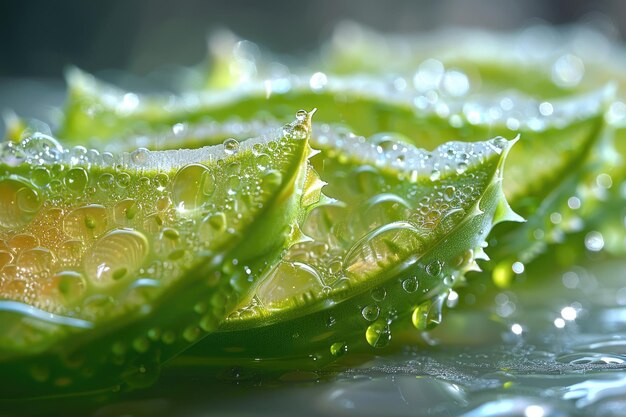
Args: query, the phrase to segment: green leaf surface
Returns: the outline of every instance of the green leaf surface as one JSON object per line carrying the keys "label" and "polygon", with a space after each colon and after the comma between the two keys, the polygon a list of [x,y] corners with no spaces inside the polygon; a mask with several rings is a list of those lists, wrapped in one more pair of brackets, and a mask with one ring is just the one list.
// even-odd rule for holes
{"label": "green leaf surface", "polygon": [[[511,154],[505,173],[504,188],[514,210],[530,221],[527,226],[506,226],[495,241],[501,246],[497,260],[506,260],[507,268],[516,261],[530,262],[539,250],[559,241],[558,236],[572,232],[566,224],[551,226],[537,240],[533,234],[538,225],[544,223],[547,215],[564,207],[568,198],[575,193],[581,176],[588,176],[590,172],[600,174],[613,155],[611,128],[605,126],[604,117],[614,95],[612,87],[546,102],[519,93],[476,95],[455,97],[440,86],[427,91],[408,86],[401,92],[380,77],[366,76],[330,76],[319,89],[313,82],[319,73],[306,77],[294,76],[287,81],[290,87],[285,91],[273,91],[272,83],[250,80],[235,87],[218,90],[211,93],[169,98],[167,104],[157,97],[136,97],[136,107],[124,113],[120,109],[129,93],[114,90],[85,75],[75,73],[73,91],[77,92],[70,97],[64,131],[72,138],[73,114],[82,121],[76,132],[94,132],[93,141],[106,140],[108,134],[105,125],[123,137],[142,137],[146,134],[160,136],[181,122],[190,132],[218,121],[229,120],[235,112],[242,123],[269,120],[304,102],[313,103],[320,108],[318,120],[332,124],[341,123],[374,143],[385,142],[386,132],[395,132],[405,136],[404,141],[430,150],[450,140],[476,141],[487,137],[521,134],[520,143]],[[312,143],[317,146],[319,133],[313,132]],[[105,104],[100,97],[109,97]]]}
{"label": "green leaf surface", "polygon": [[12,376],[2,380],[3,398],[69,393],[101,388],[145,386],[157,380],[161,363],[216,329],[219,323],[259,284],[253,278],[273,267],[282,251],[297,239],[297,223],[317,204],[320,196],[315,174],[308,165],[311,113],[270,134],[240,142],[229,140],[220,145],[176,151],[150,151],[142,147],[130,153],[102,153],[79,146],[64,149],[54,138],[36,134],[18,143],[3,143],[0,188],[2,278],[0,282],[0,374]]}
{"label": "green leaf surface", "polygon": [[189,351],[182,360],[214,365],[234,365],[278,369],[296,369],[318,368],[350,352],[365,352],[389,346],[394,332],[410,319],[418,330],[423,331],[436,326],[441,320],[442,309],[450,290],[462,282],[466,271],[477,269],[475,260],[484,257],[485,238],[492,226],[502,221],[518,219],[509,207],[502,192],[502,176],[504,160],[512,143],[500,138],[486,142],[445,144],[429,153],[389,138],[387,151],[361,137],[330,129],[317,138],[322,145],[322,153],[311,159],[322,179],[330,184],[324,190],[330,197],[341,198],[342,204],[324,205],[315,209],[301,228],[311,239],[291,247],[280,263],[270,271],[251,299],[230,315],[220,330]]}

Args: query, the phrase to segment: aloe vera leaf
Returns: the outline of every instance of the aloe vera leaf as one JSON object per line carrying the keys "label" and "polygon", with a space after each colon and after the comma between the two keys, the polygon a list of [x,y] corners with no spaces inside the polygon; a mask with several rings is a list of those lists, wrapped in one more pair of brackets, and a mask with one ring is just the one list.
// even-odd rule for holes
{"label": "aloe vera leaf", "polygon": [[282,251],[298,238],[296,225],[319,200],[319,182],[308,164],[311,113],[298,115],[298,120],[271,134],[242,142],[226,141],[223,145],[178,151],[150,151],[143,149],[114,155],[78,147],[64,149],[55,139],[39,134],[19,143],[3,142],[0,216],[2,239],[2,270],[0,312],[0,374],[12,376],[2,380],[2,396],[6,398],[70,393],[101,388],[146,386],[156,379],[161,363],[216,329],[220,321],[258,284],[253,278],[274,264]]}
{"label": "aloe vera leaf", "polygon": [[[227,119],[234,113],[243,120],[251,120],[269,113],[279,117],[297,102],[319,103],[323,109],[318,116],[319,122],[344,123],[364,136],[389,131],[404,134],[420,147],[433,148],[446,141],[457,139],[473,141],[484,137],[509,134],[519,131],[523,136],[522,143],[512,155],[505,181],[507,193],[512,200],[532,194],[547,179],[561,176],[568,157],[575,156],[597,138],[605,110],[613,94],[611,90],[602,90],[551,104],[552,112],[547,116],[539,114],[539,101],[523,96],[513,98],[506,96],[460,99],[443,99],[437,103],[426,104],[424,108],[414,102],[422,96],[414,90],[399,94],[389,90],[388,85],[376,78],[336,79],[322,91],[314,92],[308,83],[292,86],[290,92],[268,96],[262,83],[255,83],[238,89],[219,92],[212,95],[172,98],[169,106],[155,97],[137,98],[137,107],[125,114],[120,109],[128,93],[108,91],[113,87],[102,86],[88,76],[75,74],[69,90],[81,92],[70,93],[66,121],[60,132],[69,139],[84,141],[93,138],[108,139],[106,126],[122,137],[168,130],[178,122],[192,125],[204,117],[219,121]],[[501,100],[509,100],[510,104],[506,111],[501,108]],[[529,172],[526,167],[532,160],[537,166]],[[80,117],[81,123],[72,121]]]}
{"label": "aloe vera leaf", "polygon": [[[519,218],[510,210],[502,192],[502,175],[504,160],[512,143],[500,138],[486,142],[445,144],[430,153],[399,142],[388,141],[391,148],[384,152],[362,137],[336,133],[328,129],[323,140],[322,153],[311,160],[323,179],[329,183],[324,192],[333,197],[341,197],[343,205],[325,205],[315,209],[303,226],[303,232],[311,237],[310,241],[294,245],[267,277],[249,301],[232,314],[220,330],[189,351],[181,361],[218,365],[270,366],[276,368],[317,368],[350,351],[371,351],[372,346],[379,348],[387,346],[400,321],[412,316],[415,326],[423,331],[439,323],[442,305],[450,289],[459,283],[466,271],[476,268],[475,259],[483,257],[483,241],[495,223]],[[456,167],[463,161],[468,168],[459,172]]]}
{"label": "aloe vera leaf", "polygon": [[343,74],[360,73],[374,73],[378,74],[403,73],[409,70],[419,73],[421,64],[430,59],[437,60],[447,68],[463,71],[470,79],[470,85],[480,85],[479,89],[500,91],[514,89],[544,98],[552,98],[577,91],[594,89],[609,82],[617,82],[620,87],[626,86],[622,68],[625,56],[622,45],[592,26],[580,25],[553,27],[538,25],[515,31],[496,32],[477,29],[444,29],[428,34],[395,34],[381,33],[367,27],[352,23],[346,23],[338,26],[323,49],[318,65],[324,71]]}
{"label": "aloe vera leaf", "polygon": [[[346,74],[363,73],[383,75],[390,73],[402,74],[412,70],[416,72],[408,82],[424,79],[436,79],[444,85],[450,72],[460,72],[466,76],[471,91],[523,91],[548,103],[556,97],[565,97],[612,83],[616,88],[615,100],[607,106],[606,121],[615,131],[616,139],[614,145],[616,149],[596,174],[608,173],[617,183],[624,180],[623,157],[626,153],[626,79],[623,69],[626,59],[626,51],[623,44],[606,35],[607,31],[592,25],[575,25],[556,28],[542,25],[531,26],[522,30],[502,33],[467,29],[443,30],[430,35],[397,35],[383,34],[353,23],[346,23],[338,27],[323,51],[322,70]],[[551,108],[545,104],[543,110]]]}
{"label": "aloe vera leaf", "polygon": [[[202,125],[201,118],[227,119],[235,112],[242,121],[268,118],[267,114],[282,114],[294,101],[317,103],[324,107],[319,116],[320,121],[345,123],[361,134],[373,135],[378,132],[393,131],[404,134],[420,147],[433,148],[445,141],[454,139],[473,140],[494,135],[508,135],[513,130],[520,131],[523,139],[512,153],[506,169],[504,186],[513,208],[523,216],[530,219],[540,202],[547,199],[558,205],[563,201],[547,196],[566,193],[558,191],[563,183],[576,184],[566,179],[596,166],[595,155],[605,156],[604,148],[610,148],[610,135],[601,141],[604,124],[604,112],[611,102],[613,92],[610,88],[587,94],[550,101],[550,113],[542,114],[539,109],[543,102],[522,95],[472,96],[465,98],[448,97],[443,90],[433,90],[438,100],[431,103],[425,94],[409,87],[400,93],[382,79],[369,77],[329,78],[323,89],[312,89],[310,83],[293,78],[290,91],[267,95],[266,84],[261,82],[249,82],[235,89],[220,91],[209,96],[198,95],[170,103],[169,110],[165,111],[156,98],[139,98],[135,110],[125,115],[115,110],[129,93],[117,92],[115,96],[104,86],[99,86],[94,79],[81,75],[74,78],[72,90],[82,91],[81,100],[70,98],[68,113],[83,118],[82,130],[94,133],[105,120],[108,126],[120,126],[122,138],[126,135],[169,130],[172,124],[182,120],[189,127]],[[102,115],[74,111],[79,102],[83,106],[100,108]],[[519,236],[510,240],[530,245],[528,237],[519,240]],[[384,142],[384,135],[378,134],[368,140]],[[108,96],[108,107],[100,104],[100,96]],[[150,121],[138,124],[138,119]],[[317,146],[315,133],[312,142]]]}

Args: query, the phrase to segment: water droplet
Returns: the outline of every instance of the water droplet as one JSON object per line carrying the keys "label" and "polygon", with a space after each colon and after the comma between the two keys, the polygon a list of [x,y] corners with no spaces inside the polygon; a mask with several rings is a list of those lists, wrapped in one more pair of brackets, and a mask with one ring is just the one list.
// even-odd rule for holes
{"label": "water droplet", "polygon": [[328,80],[327,75],[321,72],[315,72],[311,77],[309,83],[310,87],[314,92],[318,92],[323,90],[327,84]]}
{"label": "water droplet", "polygon": [[191,342],[195,342],[193,341],[197,340],[200,335],[201,331],[199,327],[193,326],[188,326],[183,332],[183,337],[186,341]]}
{"label": "water droplet", "polygon": [[419,282],[416,277],[411,277],[406,279],[402,282],[402,286],[405,291],[409,293],[415,292],[418,288],[419,284]]}
{"label": "water droplet", "polygon": [[140,353],[144,353],[148,351],[150,347],[150,342],[148,338],[146,337],[138,337],[133,340],[132,345],[134,350]]}
{"label": "water droplet", "polygon": [[33,190],[29,188],[23,188],[18,190],[16,194],[17,204],[18,208],[25,214],[32,213],[36,213],[40,207],[41,203],[38,194]]}
{"label": "water droplet", "polygon": [[554,110],[553,105],[549,102],[541,102],[539,106],[539,111],[543,116],[547,117],[552,115]]}
{"label": "water droplet", "polygon": [[585,69],[582,60],[577,56],[570,54],[566,54],[556,60],[552,67],[552,80],[557,86],[565,88],[572,88],[577,86],[583,78]]}
{"label": "water droplet", "polygon": [[78,167],[69,170],[66,174],[64,181],[65,184],[68,189],[76,193],[82,193],[87,185],[88,181],[88,175],[85,169]]}
{"label": "water droplet", "polygon": [[29,181],[20,178],[0,179],[0,226],[10,229],[25,225],[30,222],[38,211],[42,203],[38,193],[32,187]]}
{"label": "water droplet", "polygon": [[210,225],[213,230],[220,232],[224,231],[226,227],[226,217],[224,213],[220,212],[211,215],[206,218],[207,223]]}
{"label": "water droplet", "polygon": [[61,154],[62,154],[63,150],[62,146],[53,138],[47,135],[41,133],[37,133],[32,136],[24,139],[20,144],[21,148],[29,159],[41,160],[44,162],[51,163],[58,159]]}
{"label": "water droplet", "polygon": [[264,171],[270,167],[271,163],[271,158],[268,154],[261,153],[256,156],[256,161],[257,167],[260,171]]}
{"label": "water droplet", "polygon": [[16,264],[19,270],[23,272],[27,272],[33,274],[39,274],[50,269],[53,264],[55,259],[53,254],[48,249],[42,248],[34,248],[23,251],[18,258]]}
{"label": "water droplet", "polygon": [[85,240],[98,237],[108,230],[108,217],[106,208],[101,205],[94,204],[81,207],[74,210],[67,214],[63,220],[63,228],[66,234],[74,239]]}
{"label": "water droplet", "polygon": [[206,166],[198,164],[190,164],[180,169],[176,174],[172,183],[172,200],[179,213],[184,214],[199,209],[205,201],[204,194],[204,183],[208,178],[204,175],[209,171]]}
{"label": "water droplet", "polygon": [[449,202],[452,201],[455,195],[456,190],[454,186],[447,186],[443,191],[443,195],[445,200]]}
{"label": "water droplet", "polygon": [[385,288],[381,287],[379,287],[371,290],[371,297],[376,301],[382,301],[384,300],[386,296],[386,292]]}
{"label": "water droplet", "polygon": [[83,245],[82,241],[78,240],[67,240],[59,245],[59,246],[55,252],[56,252],[58,259],[58,264],[63,267],[68,268],[74,268],[78,267],[81,261],[82,257],[83,249]]}
{"label": "water droplet", "polygon": [[43,167],[36,167],[31,174],[31,180],[33,184],[38,187],[43,187],[48,184],[51,178],[50,173],[47,168]]}
{"label": "water droplet", "polygon": [[108,191],[112,188],[115,183],[115,179],[113,175],[109,173],[102,173],[98,178],[97,183],[99,188],[103,191]]}
{"label": "water droplet", "polygon": [[131,181],[131,177],[128,173],[124,172],[118,174],[116,179],[117,183],[121,188],[125,188],[129,186]]}
{"label": "water droplet", "polygon": [[148,241],[142,233],[131,229],[116,229],[106,234],[94,244],[84,261],[86,273],[92,285],[99,286],[107,286],[121,279],[134,276],[135,272],[141,267],[147,257],[149,248]]}
{"label": "water droplet", "polygon": [[315,269],[308,265],[300,262],[283,262],[278,264],[259,287],[256,294],[260,302],[268,309],[274,310],[291,307],[294,305],[302,305],[321,296],[323,287],[324,287],[319,274]]}
{"label": "water droplet", "polygon": [[605,173],[600,173],[596,178],[596,184],[600,187],[606,189],[608,189],[612,187],[613,183],[612,177],[609,175]]}
{"label": "water droplet", "polygon": [[134,164],[141,166],[145,165],[147,163],[150,156],[150,152],[148,149],[144,148],[138,148],[131,153],[131,159]]}
{"label": "water droplet", "polygon": [[413,78],[413,82],[414,86],[418,91],[423,92],[438,88],[445,71],[443,64],[439,61],[434,59],[428,59],[421,63]]}
{"label": "water droplet", "polygon": [[584,243],[586,248],[590,251],[594,252],[598,252],[602,250],[604,246],[604,240],[603,235],[599,232],[595,231],[591,231],[585,236]]}
{"label": "water droplet", "polygon": [[6,265],[11,263],[13,261],[14,257],[12,253],[6,250],[0,250],[0,269]]}
{"label": "water droplet", "polygon": [[304,125],[299,124],[294,126],[293,127],[287,136],[291,139],[302,140],[307,138],[308,132],[307,127]]}
{"label": "water droplet", "polygon": [[362,309],[361,313],[364,319],[368,321],[374,321],[378,319],[380,312],[380,308],[375,304],[371,304],[366,306]]}
{"label": "water droplet", "polygon": [[114,219],[117,224],[126,226],[130,224],[137,214],[139,210],[139,207],[137,203],[134,199],[126,199],[118,202],[115,206],[113,211]]}
{"label": "water droplet", "polygon": [[607,123],[617,125],[621,127],[626,119],[626,104],[622,101],[614,101],[610,106],[605,117]]}
{"label": "water droplet", "polygon": [[298,110],[296,114],[296,119],[300,122],[302,122],[306,120],[308,113],[306,110],[301,110]]}
{"label": "water droplet", "polygon": [[391,339],[391,332],[389,324],[386,320],[380,319],[368,326],[365,337],[368,343],[373,347],[378,348],[382,348],[386,346],[390,343]]}
{"label": "water droplet", "polygon": [[423,331],[432,329],[441,323],[442,311],[442,303],[445,298],[441,297],[425,301],[413,310],[412,319],[412,323],[417,330]]}
{"label": "water droplet", "polygon": [[165,238],[169,239],[174,240],[178,239],[180,235],[178,231],[176,229],[170,228],[164,228],[162,233]]}
{"label": "water droplet", "polygon": [[412,225],[405,222],[393,222],[380,227],[374,230],[355,243],[345,256],[344,265],[345,273],[354,283],[373,276],[382,270],[396,264],[409,254],[419,252],[423,244],[423,238],[421,232]]}
{"label": "water droplet", "polygon": [[337,357],[343,356],[344,354],[348,352],[348,346],[343,342],[335,342],[337,343],[333,343],[330,347],[330,352],[332,356]]}
{"label": "water droplet", "polygon": [[466,162],[462,161],[457,164],[456,171],[459,174],[463,174],[468,169],[468,165]]}
{"label": "water droplet", "polygon": [[86,284],[83,275],[75,271],[61,271],[52,276],[50,280],[50,286],[58,291],[64,302],[64,304],[69,305],[76,303],[83,297],[86,289]]}
{"label": "water droplet", "polygon": [[443,264],[442,262],[438,260],[434,260],[429,263],[426,267],[426,271],[429,275],[434,277],[438,276],[442,272]]}
{"label": "water droplet", "polygon": [[512,264],[512,269],[515,274],[521,274],[523,273],[525,269],[525,265],[521,262],[517,261]]}
{"label": "water droplet", "polygon": [[228,138],[223,142],[224,150],[227,155],[235,155],[239,150],[239,143],[236,139],[232,138]]}
{"label": "water droplet", "polygon": [[445,73],[443,77],[442,86],[445,92],[451,96],[456,97],[464,96],[469,90],[470,86],[468,78],[465,73],[458,71],[454,70],[450,70]]}
{"label": "water droplet", "polygon": [[229,195],[235,195],[241,186],[241,179],[239,175],[232,175],[228,178],[227,182],[228,192]]}

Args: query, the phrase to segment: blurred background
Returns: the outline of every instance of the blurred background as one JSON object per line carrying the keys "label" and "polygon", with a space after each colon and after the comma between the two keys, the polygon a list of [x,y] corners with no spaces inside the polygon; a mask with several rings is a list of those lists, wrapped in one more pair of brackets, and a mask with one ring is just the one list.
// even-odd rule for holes
{"label": "blurred background", "polygon": [[448,26],[466,26],[505,30],[522,27],[539,22],[562,24],[590,20],[605,20],[611,23],[616,37],[621,39],[626,31],[626,2],[619,0],[586,1],[578,0],[547,1],[543,0],[465,0],[397,1],[321,0],[315,2],[234,0],[228,1],[178,0],[85,1],[75,0],[37,1],[1,0],[0,5],[0,111],[11,109],[24,116],[46,119],[49,107],[62,103],[64,94],[63,70],[72,64],[106,79],[124,79],[136,89],[150,89],[161,73],[170,71],[175,67],[196,65],[206,57],[206,35],[220,28],[227,28],[239,35],[278,53],[303,55],[315,48],[328,37],[337,23],[346,20],[356,21],[382,31],[397,32],[421,32]]}

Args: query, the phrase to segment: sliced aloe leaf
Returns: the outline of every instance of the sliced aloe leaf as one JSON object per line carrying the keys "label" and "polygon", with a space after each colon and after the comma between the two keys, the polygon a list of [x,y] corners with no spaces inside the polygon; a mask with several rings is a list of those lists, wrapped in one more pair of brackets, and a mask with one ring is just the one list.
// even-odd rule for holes
{"label": "sliced aloe leaf", "polygon": [[2,263],[0,291],[0,374],[11,377],[2,379],[2,396],[7,398],[68,393],[100,388],[144,386],[156,380],[161,363],[216,329],[219,323],[259,284],[253,279],[274,265],[282,251],[299,238],[296,225],[321,199],[316,174],[308,166],[311,114],[302,113],[296,121],[270,134],[238,143],[232,139],[216,146],[173,151],[150,151],[142,147],[130,153],[102,153],[79,146],[68,149],[49,136],[35,134],[19,143],[2,143],[0,174],[0,259]]}
{"label": "sliced aloe leaf", "polygon": [[512,143],[500,138],[485,142],[469,143],[455,142],[440,146],[431,153],[389,138],[387,151],[361,137],[324,128],[317,140],[322,144],[322,153],[311,160],[327,185],[324,192],[331,197],[340,198],[343,203],[320,206],[313,210],[301,229],[311,239],[293,246],[256,289],[250,298],[231,315],[219,331],[188,352],[182,361],[194,362],[193,355],[200,357],[199,362],[220,365],[233,365],[310,368],[318,367],[350,351],[387,347],[398,324],[410,317],[418,330],[429,330],[441,320],[441,308],[450,290],[463,280],[464,272],[477,268],[475,259],[484,257],[484,239],[495,223],[519,218],[510,210],[502,192],[502,175],[504,160]]}
{"label": "sliced aloe leaf", "polygon": [[542,25],[530,26],[518,31],[496,32],[473,29],[445,29],[426,35],[404,35],[384,34],[354,23],[345,23],[338,26],[323,50],[320,65],[323,71],[343,74],[360,73],[383,74],[402,74],[409,70],[414,72],[409,82],[418,82],[428,80],[438,83],[447,84],[459,79],[459,70],[472,89],[486,91],[518,90],[543,98],[552,98],[570,94],[576,91],[592,90],[609,82],[616,82],[622,87],[626,86],[622,68],[625,57],[623,47],[604,31],[590,25],[580,25],[553,27]]}
{"label": "sliced aloe leaf", "polygon": [[[520,132],[522,139],[511,155],[506,169],[504,187],[514,209],[530,221],[536,212],[538,217],[521,229],[517,226],[506,226],[497,240],[502,247],[500,259],[506,253],[506,268],[521,260],[511,258],[511,253],[527,262],[535,256],[539,248],[558,241],[552,235],[570,231],[557,225],[558,232],[547,231],[537,239],[533,233],[549,214],[561,208],[569,196],[575,194],[579,177],[598,170],[612,154],[610,130],[605,130],[604,114],[612,99],[614,92],[612,88],[550,101],[536,100],[520,94],[453,96],[437,85],[426,92],[407,84],[401,91],[394,85],[375,77],[328,77],[322,86],[315,85],[317,73],[304,80],[295,76],[290,78],[290,88],[283,92],[268,92],[268,82],[246,82],[237,88],[224,90],[211,94],[175,99],[170,98],[170,107],[155,98],[137,98],[137,108],[124,115],[117,110],[128,93],[109,93],[109,105],[103,105],[100,90],[106,91],[108,87],[99,87],[94,79],[81,75],[72,83],[80,99],[70,99],[68,112],[86,120],[79,131],[96,132],[105,121],[108,126],[119,126],[121,136],[168,130],[182,119],[188,128],[210,124],[202,119],[224,120],[236,111],[241,120],[267,120],[267,114],[281,114],[296,101],[318,103],[322,108],[319,117],[321,121],[345,123],[360,134],[373,135],[367,140],[384,143],[385,135],[377,132],[393,131],[406,135],[406,140],[430,149],[452,139],[474,140],[495,135],[508,136],[513,131]],[[73,110],[78,103],[96,111],[79,113]],[[313,133],[313,144],[318,145],[317,134]]]}
{"label": "sliced aloe leaf", "polygon": [[[82,100],[73,100],[70,96],[67,120],[63,131],[71,138],[73,129],[79,132],[79,140],[89,139],[89,132],[98,132],[100,138],[107,139],[106,129],[100,125],[119,126],[117,133],[123,136],[169,129],[180,121],[192,125],[202,118],[225,119],[236,109],[239,117],[248,120],[267,114],[281,114],[296,101],[319,103],[325,105],[318,118],[323,122],[343,122],[363,135],[373,135],[380,132],[391,131],[405,134],[420,146],[433,148],[448,140],[459,139],[472,140],[491,135],[506,135],[519,130],[523,136],[522,143],[511,156],[505,188],[513,201],[532,194],[551,178],[561,178],[570,157],[576,158],[588,151],[599,135],[605,110],[612,96],[612,90],[600,90],[594,93],[551,103],[549,115],[540,113],[541,102],[522,96],[516,98],[509,95],[481,97],[468,99],[442,98],[434,91],[435,102],[429,102],[427,97],[414,90],[401,93],[389,90],[389,86],[375,78],[351,78],[331,80],[322,91],[315,92],[308,83],[293,86],[286,94],[275,94],[268,98],[262,84],[248,84],[240,89],[224,91],[210,96],[181,97],[168,107],[155,98],[135,99],[137,108],[125,115],[119,109],[128,95],[133,93],[107,92],[108,87],[99,87],[96,81],[84,75],[75,77],[71,90],[82,90]],[[74,129],[71,121],[73,117],[85,118],[84,123]],[[73,110],[80,103],[93,109]],[[536,166],[530,172],[526,168],[531,160]],[[96,104],[107,97],[108,104]]]}
{"label": "sliced aloe leaf", "polygon": [[[323,52],[324,71],[344,74],[365,73],[383,76],[390,73],[403,75],[412,69],[413,76],[399,81],[415,85],[436,84],[444,87],[462,84],[470,91],[523,91],[543,100],[539,108],[540,112],[550,111],[552,99],[592,90],[608,83],[617,87],[614,101],[607,104],[605,120],[616,136],[614,144],[592,152],[602,155],[603,161],[595,161],[579,171],[578,182],[585,176],[589,179],[576,185],[570,180],[570,196],[581,201],[583,207],[570,216],[582,230],[589,232],[602,226],[592,219],[610,217],[614,211],[611,202],[620,203],[619,186],[626,178],[622,159],[626,152],[626,77],[623,71],[626,55],[623,45],[615,40],[605,22],[601,28],[590,24],[559,27],[536,25],[518,31],[502,33],[463,29],[445,30],[429,35],[395,35],[383,34],[353,23],[346,23],[338,27]],[[544,202],[544,222],[550,225],[549,214],[558,222],[571,209],[565,204],[547,209],[548,203]],[[623,228],[610,227],[612,238],[606,242],[608,251],[617,252],[622,251],[624,235],[620,238],[615,234]],[[560,227],[550,227],[544,232],[545,226],[537,222],[533,227],[540,235],[561,234]],[[596,178],[600,178],[600,183],[607,183],[607,174],[614,185],[611,190],[597,184]]]}

